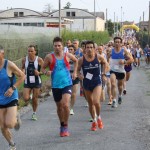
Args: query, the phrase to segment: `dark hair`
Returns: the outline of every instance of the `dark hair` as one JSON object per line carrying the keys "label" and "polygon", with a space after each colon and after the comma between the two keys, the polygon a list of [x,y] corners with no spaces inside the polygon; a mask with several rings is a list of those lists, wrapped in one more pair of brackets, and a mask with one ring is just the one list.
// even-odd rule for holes
{"label": "dark hair", "polygon": [[84,40],[82,41],[81,42],[81,46],[84,45],[86,45],[86,42],[88,41]]}
{"label": "dark hair", "polygon": [[115,40],[120,39],[120,40],[122,44],[122,38],[120,37],[114,37],[114,43],[115,41]]}
{"label": "dark hair", "polygon": [[36,57],[38,54],[38,47],[39,46],[35,45],[32,44],[28,46],[28,48],[32,48],[33,47],[36,52]]}
{"label": "dark hair", "polygon": [[68,48],[72,47],[75,51],[75,48],[73,44],[69,45]]}
{"label": "dark hair", "polygon": [[28,48],[32,48],[33,47],[36,51],[36,46],[32,44],[28,46]]}
{"label": "dark hair", "polygon": [[53,44],[56,42],[61,42],[62,44],[62,38],[58,37],[55,37],[53,40]]}
{"label": "dark hair", "polygon": [[94,42],[89,40],[90,41],[86,41],[85,46],[86,48],[86,45],[91,44],[92,44],[95,49],[95,43]]}

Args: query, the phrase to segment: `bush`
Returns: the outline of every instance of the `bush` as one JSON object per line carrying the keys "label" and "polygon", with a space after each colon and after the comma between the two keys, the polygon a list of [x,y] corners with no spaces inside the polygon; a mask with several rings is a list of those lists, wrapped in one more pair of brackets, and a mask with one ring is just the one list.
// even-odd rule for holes
{"label": "bush", "polygon": [[91,40],[98,44],[98,45],[105,44],[110,40],[110,39],[109,35],[107,31],[102,31],[104,32],[100,31],[96,32],[98,31],[88,31],[76,32],[72,32],[67,30],[63,30],[62,33],[62,37],[64,44],[69,38],[72,42],[74,39],[78,39],[79,41],[86,40]]}

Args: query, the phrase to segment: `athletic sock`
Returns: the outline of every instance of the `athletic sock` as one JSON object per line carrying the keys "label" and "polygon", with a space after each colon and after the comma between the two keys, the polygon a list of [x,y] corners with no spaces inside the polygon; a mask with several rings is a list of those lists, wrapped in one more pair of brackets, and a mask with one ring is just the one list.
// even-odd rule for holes
{"label": "athletic sock", "polygon": [[93,119],[93,122],[97,122],[96,117]]}
{"label": "athletic sock", "polygon": [[9,143],[10,146],[15,146],[15,143],[11,140]]}
{"label": "athletic sock", "polygon": [[116,102],[116,99],[114,99],[112,100]]}
{"label": "athletic sock", "polygon": [[101,116],[100,115],[96,118],[99,119],[101,120]]}

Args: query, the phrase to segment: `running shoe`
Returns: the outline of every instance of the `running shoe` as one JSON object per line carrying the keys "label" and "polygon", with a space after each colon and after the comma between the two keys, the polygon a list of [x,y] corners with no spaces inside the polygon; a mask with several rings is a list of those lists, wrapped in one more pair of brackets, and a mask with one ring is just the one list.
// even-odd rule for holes
{"label": "running shoe", "polygon": [[117,102],[113,100],[111,108],[112,107],[113,108],[117,108]]}
{"label": "running shoe", "polygon": [[68,130],[68,127],[62,127],[64,126],[60,127],[60,135],[61,137],[70,136],[70,134]]}
{"label": "running shoe", "polygon": [[91,118],[90,117],[89,122],[93,122],[93,119]]}
{"label": "running shoe", "polygon": [[118,100],[118,104],[121,104],[122,102],[122,97],[119,97]]}
{"label": "running shoe", "polygon": [[97,119],[98,128],[101,129],[103,129],[103,124],[101,119]]}
{"label": "running shoe", "polygon": [[17,132],[20,128],[21,124],[20,114],[18,112],[17,117],[17,122],[14,128]]}
{"label": "running shoe", "polygon": [[70,115],[74,115],[74,113],[73,109],[70,109]]}
{"label": "running shoe", "polygon": [[62,125],[60,128],[60,136],[63,137],[63,132],[64,134],[63,130],[64,132],[64,127]]}
{"label": "running shoe", "polygon": [[9,150],[16,150],[16,144],[12,145],[14,146],[10,145],[9,146]]}
{"label": "running shoe", "polygon": [[32,114],[32,118],[31,119],[35,121],[37,121],[37,118],[36,114]]}
{"label": "running shoe", "polygon": [[126,95],[127,91],[125,90],[123,90],[123,94]]}
{"label": "running shoe", "polygon": [[91,131],[96,131],[97,129],[97,123],[95,122],[92,123]]}

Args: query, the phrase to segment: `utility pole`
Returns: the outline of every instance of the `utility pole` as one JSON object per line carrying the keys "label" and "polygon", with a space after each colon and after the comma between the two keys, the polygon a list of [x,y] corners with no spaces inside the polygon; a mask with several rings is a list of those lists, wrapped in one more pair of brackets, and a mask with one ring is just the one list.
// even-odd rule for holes
{"label": "utility pole", "polygon": [[94,1],[94,31],[96,31],[96,17],[95,4],[95,0]]}
{"label": "utility pole", "polygon": [[117,37],[118,35],[118,15],[117,18],[117,22],[116,20],[117,24]]}
{"label": "utility pole", "polygon": [[115,11],[114,13],[114,37],[115,35]]}
{"label": "utility pole", "polygon": [[61,37],[61,0],[59,0],[59,37]]}
{"label": "utility pole", "polygon": [[149,43],[149,39],[150,27],[150,0],[149,2],[149,15],[148,28],[148,45]]}
{"label": "utility pole", "polygon": [[[122,27],[122,5],[121,7],[121,29]],[[121,32],[121,37],[123,33],[123,29]]]}
{"label": "utility pole", "polygon": [[106,9],[106,29],[108,32],[108,25],[107,12],[107,7]]}

